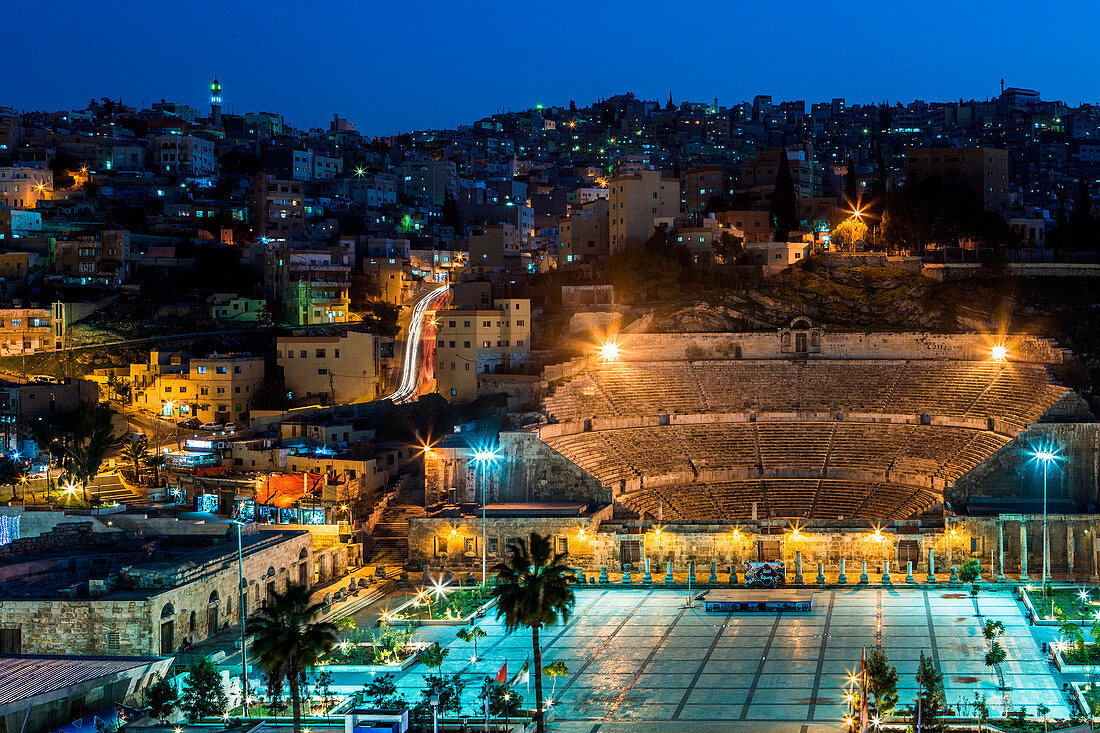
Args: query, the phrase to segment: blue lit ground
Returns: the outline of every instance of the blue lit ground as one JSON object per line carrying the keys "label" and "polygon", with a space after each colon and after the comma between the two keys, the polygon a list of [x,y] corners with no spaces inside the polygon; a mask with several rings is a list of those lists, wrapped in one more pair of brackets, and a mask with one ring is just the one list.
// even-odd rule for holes
{"label": "blue lit ground", "polygon": [[[857,667],[862,649],[880,642],[899,671],[902,705],[915,697],[914,674],[921,651],[932,654],[943,674],[949,704],[972,700],[975,691],[986,694],[995,716],[1004,710],[995,675],[983,662],[988,647],[965,589],[879,588],[817,591],[813,613],[707,614],[698,602],[692,610],[682,608],[686,593],[669,590],[580,589],[577,593],[576,612],[567,625],[552,627],[543,634],[544,662],[565,661],[571,674],[559,679],[554,699],[558,720],[554,730],[591,732],[597,722],[601,733],[619,731],[616,721],[680,721],[683,730],[750,730],[754,721],[790,721],[790,730],[833,729],[845,712],[842,689],[847,671]],[[1036,636],[1052,632],[1029,628],[1017,603],[1007,591],[984,590],[979,603],[984,615],[1003,622],[1007,631],[1001,641],[1009,659],[1003,666],[1013,711],[1025,705],[1032,716],[1040,702],[1050,707],[1052,718],[1068,717],[1061,678],[1042,656]],[[473,717],[481,707],[476,697],[483,678],[506,662],[511,676],[530,652],[530,635],[524,631],[508,636],[490,616],[480,624],[490,635],[479,644],[482,661],[471,663],[472,646],[454,639],[454,629],[435,627],[418,631],[419,639],[439,641],[452,651],[442,671],[461,674],[468,682],[465,707]],[[399,690],[416,700],[426,668],[416,664],[398,678]],[[367,679],[366,674],[337,674],[336,685],[342,690],[358,689]],[[768,730],[788,729],[777,724]]]}

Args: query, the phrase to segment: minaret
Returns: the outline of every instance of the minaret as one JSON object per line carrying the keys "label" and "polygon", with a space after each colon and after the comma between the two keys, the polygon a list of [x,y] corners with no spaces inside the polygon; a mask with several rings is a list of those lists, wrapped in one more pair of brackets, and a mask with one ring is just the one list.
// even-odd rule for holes
{"label": "minaret", "polygon": [[211,95],[210,100],[211,109],[210,120],[211,125],[217,127],[221,126],[221,107],[222,103],[221,94],[221,86],[216,76],[210,86]]}

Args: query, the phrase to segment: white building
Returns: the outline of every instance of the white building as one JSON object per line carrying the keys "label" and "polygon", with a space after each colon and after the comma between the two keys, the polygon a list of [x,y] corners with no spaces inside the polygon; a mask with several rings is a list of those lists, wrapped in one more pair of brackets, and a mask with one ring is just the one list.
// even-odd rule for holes
{"label": "white building", "polygon": [[52,194],[53,182],[52,172],[46,168],[38,168],[27,166],[17,167],[0,167],[0,204],[13,208],[34,209],[39,200],[48,200]]}

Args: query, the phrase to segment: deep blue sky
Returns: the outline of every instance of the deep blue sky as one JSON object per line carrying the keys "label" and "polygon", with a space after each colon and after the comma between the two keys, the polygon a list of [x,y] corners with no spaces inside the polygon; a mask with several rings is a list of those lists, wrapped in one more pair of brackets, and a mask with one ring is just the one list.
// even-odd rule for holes
{"label": "deep blue sky", "polygon": [[336,111],[366,134],[381,135],[411,129],[454,126],[503,109],[588,102],[630,90],[643,98],[707,101],[730,105],[761,93],[813,102],[841,96],[852,102],[987,98],[996,94],[1001,76],[1007,84],[1040,89],[1044,98],[1072,102],[1100,100],[1100,76],[1095,72],[1098,10],[1094,2],[990,0],[921,3],[898,0],[828,2],[763,0],[554,2],[522,0],[462,4],[461,0],[336,2],[137,0],[43,0],[15,3],[5,11],[12,22],[3,42],[7,67],[0,72],[0,106],[52,110],[82,108],[91,97],[107,96],[144,106],[163,97],[208,109],[206,86],[215,72],[223,83],[226,112],[277,110],[298,127],[324,126]]}

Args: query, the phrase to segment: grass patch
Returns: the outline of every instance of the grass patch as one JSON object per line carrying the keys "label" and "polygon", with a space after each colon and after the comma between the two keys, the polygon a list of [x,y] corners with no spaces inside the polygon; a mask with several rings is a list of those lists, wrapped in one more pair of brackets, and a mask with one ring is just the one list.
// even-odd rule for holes
{"label": "grass patch", "polygon": [[401,618],[406,621],[425,620],[439,620],[463,618],[471,614],[488,601],[490,589],[481,585],[447,591],[441,599],[435,590],[421,592],[411,605],[402,612]]}

